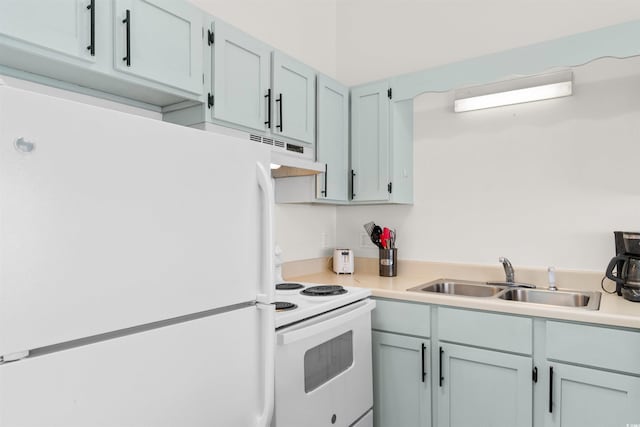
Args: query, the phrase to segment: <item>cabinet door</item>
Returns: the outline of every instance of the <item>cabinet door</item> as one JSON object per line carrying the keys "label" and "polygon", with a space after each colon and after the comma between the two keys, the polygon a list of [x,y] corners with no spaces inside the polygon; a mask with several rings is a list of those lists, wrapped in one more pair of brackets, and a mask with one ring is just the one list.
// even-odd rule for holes
{"label": "cabinet door", "polygon": [[431,425],[431,373],[427,372],[430,365],[429,360],[429,340],[422,339],[395,334],[372,331],[372,338],[373,349],[374,421],[375,427],[427,427]]}
{"label": "cabinet door", "polygon": [[214,34],[214,42],[212,46],[212,94],[214,98],[214,104],[212,108],[212,118],[221,120],[256,130],[263,131],[270,126],[270,119],[267,115],[269,108],[270,58],[271,50],[268,46],[227,24],[221,21],[217,21],[212,24],[212,30]]}
{"label": "cabinet door", "polygon": [[279,52],[273,52],[273,77],[274,115],[274,123],[272,128],[275,134],[295,139],[304,142],[313,143],[315,139],[315,71],[309,67]]}
{"label": "cabinet door", "polygon": [[[549,401],[546,406],[547,412],[545,425],[551,427],[584,427],[623,426],[636,425],[640,423],[640,378],[633,376],[619,374],[593,369],[555,363],[549,368],[553,370],[552,385],[549,389]],[[548,379],[552,375],[548,372]]]}
{"label": "cabinet door", "polygon": [[488,426],[495,427],[526,427],[532,425],[532,359],[528,357],[450,344],[441,343],[439,350],[441,376],[438,392],[438,427],[449,427]]}
{"label": "cabinet door", "polygon": [[351,148],[352,180],[352,201],[382,201],[389,200],[390,166],[389,110],[388,85],[386,81],[356,88],[351,90],[351,104],[352,132]]}
{"label": "cabinet door", "polygon": [[[0,5],[0,34],[13,39],[51,50],[64,55],[89,61],[94,61],[88,48],[91,44],[91,10],[86,7],[91,4],[91,0],[59,0],[53,1],[31,0],[3,0]],[[108,6],[103,3],[97,2],[97,13],[107,13]]]}
{"label": "cabinet door", "polygon": [[[114,65],[116,70],[152,81],[196,94],[201,94],[203,90],[202,61],[202,52],[203,32],[202,27],[203,15],[198,9],[186,2],[166,0],[116,0],[114,16]],[[127,23],[127,10],[130,14]]]}
{"label": "cabinet door", "polygon": [[317,98],[318,102],[317,119],[317,161],[326,164],[326,172],[321,174],[317,175],[317,198],[322,200],[347,201],[348,181],[348,112],[349,92],[347,88],[334,80],[320,74],[317,81]]}

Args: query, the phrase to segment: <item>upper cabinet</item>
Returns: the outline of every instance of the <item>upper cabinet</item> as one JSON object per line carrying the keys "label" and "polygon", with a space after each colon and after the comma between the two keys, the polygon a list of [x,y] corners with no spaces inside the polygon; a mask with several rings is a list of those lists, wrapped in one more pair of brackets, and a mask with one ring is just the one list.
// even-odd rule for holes
{"label": "upper cabinet", "polygon": [[326,164],[326,171],[316,176],[316,197],[319,201],[348,202],[348,167],[349,147],[348,143],[349,133],[349,89],[338,82],[323,75],[319,75],[317,81],[317,161]]}
{"label": "upper cabinet", "polygon": [[30,0],[8,0],[2,2],[0,13],[0,34],[12,39],[50,50],[56,53],[94,63],[95,44],[91,42],[95,29],[95,1],[62,0],[54,1]]}
{"label": "upper cabinet", "polygon": [[113,50],[114,66],[116,70],[197,94],[202,93],[202,14],[198,9],[186,2],[178,2],[170,0],[116,0],[114,14],[114,34],[115,46]]}
{"label": "upper cabinet", "polygon": [[208,93],[208,98],[211,109],[212,118],[231,123],[259,131],[264,131],[271,126],[270,83],[270,64],[271,50],[269,46],[259,41],[221,21],[216,21],[211,24],[211,29],[207,36],[208,42],[212,49],[211,58],[211,83],[212,91]]}
{"label": "upper cabinet", "polygon": [[278,135],[313,144],[315,138],[315,70],[296,60],[277,51],[273,53],[272,92],[274,109],[272,129],[275,135]]}
{"label": "upper cabinet", "polygon": [[409,204],[413,202],[413,100],[408,100],[397,102],[393,101],[393,90],[387,80],[353,88],[351,94],[351,201],[355,203],[388,203]]}
{"label": "upper cabinet", "polygon": [[388,201],[392,190],[392,184],[390,178],[390,149],[389,118],[390,105],[388,81],[385,81],[351,89],[351,197],[352,201]]}
{"label": "upper cabinet", "polygon": [[276,150],[287,152],[289,147],[301,151],[308,160],[314,158],[315,142],[316,98],[315,85],[316,73],[313,69],[279,52],[274,52],[272,48],[217,18],[210,17],[206,27],[204,57],[205,102],[198,105],[179,105],[164,114],[164,120],[185,125],[204,125],[210,123],[234,128],[254,134],[252,138],[274,146]]}
{"label": "upper cabinet", "polygon": [[5,0],[0,4],[0,65],[4,74],[37,82],[154,109],[186,101],[199,101],[203,100],[202,63],[202,13],[187,2],[164,0],[64,0],[48,1],[26,0]]}

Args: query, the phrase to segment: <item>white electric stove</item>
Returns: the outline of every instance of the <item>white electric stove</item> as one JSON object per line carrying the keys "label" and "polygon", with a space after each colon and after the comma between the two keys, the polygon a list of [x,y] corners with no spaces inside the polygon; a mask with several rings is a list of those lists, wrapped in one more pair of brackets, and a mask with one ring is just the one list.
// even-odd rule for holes
{"label": "white electric stove", "polygon": [[277,283],[275,292],[276,318],[276,328],[291,324],[353,303],[369,297],[371,293],[370,289],[351,287],[345,287],[338,285],[323,285],[312,283],[288,282]]}
{"label": "white electric stove", "polygon": [[277,283],[275,292],[276,318],[276,363],[274,427],[317,427],[334,426],[373,427],[372,407],[373,403],[371,343],[371,314],[376,302],[368,298],[371,294],[369,289],[307,283]]}

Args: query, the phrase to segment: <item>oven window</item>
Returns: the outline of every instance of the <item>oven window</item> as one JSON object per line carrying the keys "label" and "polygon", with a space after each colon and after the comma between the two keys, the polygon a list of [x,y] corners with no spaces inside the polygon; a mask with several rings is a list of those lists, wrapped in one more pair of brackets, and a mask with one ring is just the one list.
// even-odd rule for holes
{"label": "oven window", "polygon": [[353,332],[349,331],[315,347],[310,349],[305,353],[304,360],[305,392],[308,393],[322,385],[346,370],[353,364]]}

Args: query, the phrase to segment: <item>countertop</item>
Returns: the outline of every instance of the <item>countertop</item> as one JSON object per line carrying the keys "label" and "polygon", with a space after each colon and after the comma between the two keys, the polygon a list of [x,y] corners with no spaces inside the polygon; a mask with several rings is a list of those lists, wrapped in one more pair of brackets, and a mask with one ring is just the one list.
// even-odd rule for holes
{"label": "countertop", "polygon": [[[307,274],[301,274],[299,267],[294,275],[286,275],[287,280],[294,281],[370,288],[376,297],[506,313],[631,328],[640,330],[640,304],[625,300],[621,297],[603,292],[600,288],[601,273],[595,272],[557,271],[558,287],[569,290],[600,291],[602,295],[599,310],[595,311],[522,302],[507,301],[495,298],[470,297],[423,292],[412,292],[407,289],[441,278],[464,280],[501,280],[501,269],[488,268],[484,266],[462,265],[452,265],[437,263],[405,263],[405,273],[399,263],[399,275],[395,277],[380,277],[377,272],[377,260],[361,259],[356,264],[356,271],[353,275],[337,274],[328,269]],[[530,278],[538,278],[546,272],[529,269],[523,276]],[[544,289],[547,285],[541,285],[533,281],[527,281]]]}

